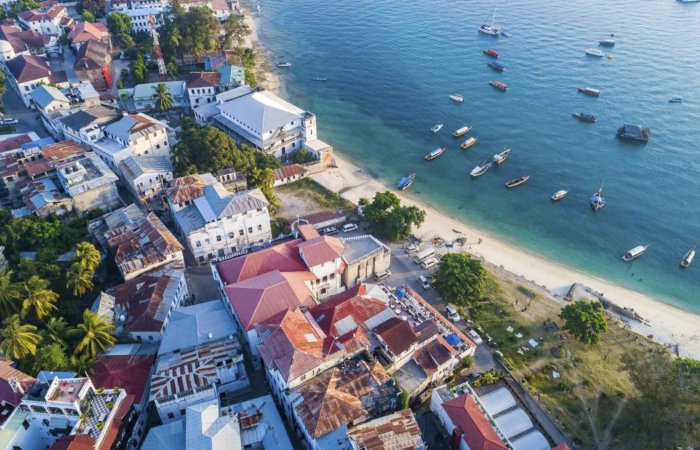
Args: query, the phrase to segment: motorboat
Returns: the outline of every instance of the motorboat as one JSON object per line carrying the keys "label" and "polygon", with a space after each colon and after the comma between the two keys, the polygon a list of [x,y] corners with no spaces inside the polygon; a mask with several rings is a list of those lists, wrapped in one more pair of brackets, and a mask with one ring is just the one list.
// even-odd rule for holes
{"label": "motorboat", "polygon": [[292,67],[292,63],[288,62],[281,62],[277,64],[278,69],[279,68],[290,68]]}
{"label": "motorboat", "polygon": [[452,94],[448,97],[454,101],[460,103],[461,103],[464,101],[464,97],[460,94]]}
{"label": "motorboat", "polygon": [[605,40],[598,41],[600,46],[608,47],[612,47],[615,45],[616,41],[612,39],[607,39]]}
{"label": "motorboat", "polygon": [[314,81],[321,81],[319,82],[327,81],[328,79],[327,77],[323,77],[317,76],[318,77],[314,77]]}
{"label": "motorboat", "polygon": [[680,264],[681,268],[688,268],[692,262],[694,258],[696,252],[696,248],[691,248],[686,254],[682,260]]}
{"label": "motorboat", "polygon": [[597,97],[600,96],[601,91],[600,90],[588,87],[577,87],[578,91],[586,95]]}
{"label": "motorboat", "polygon": [[478,138],[479,137],[470,137],[465,141],[461,144],[461,148],[464,150],[468,149],[472,147],[477,144]]}
{"label": "motorboat", "polygon": [[472,126],[463,126],[457,130],[452,134],[454,138],[458,138],[467,134],[472,130]]}
{"label": "motorboat", "polygon": [[681,97],[674,97],[669,100],[669,103],[682,103],[683,101]]}
{"label": "motorboat", "polygon": [[617,134],[618,137],[624,139],[640,141],[644,141],[645,142],[649,140],[650,130],[645,127],[640,125],[624,124],[618,129]]}
{"label": "motorboat", "polygon": [[438,147],[426,155],[425,154],[425,159],[429,161],[435,159],[441,155],[443,154],[446,149],[446,147],[441,147],[443,148]]}
{"label": "motorboat", "polygon": [[397,186],[399,190],[405,190],[409,188],[413,183],[417,174],[413,173],[409,175],[409,176],[401,178],[398,183]]}
{"label": "motorboat", "polygon": [[586,55],[597,57],[599,57],[601,58],[605,56],[604,52],[600,51],[602,50],[591,48],[590,48],[586,50]]}
{"label": "motorboat", "polygon": [[577,113],[573,113],[573,116],[582,121],[591,123],[595,123],[597,120],[596,116],[589,114],[581,112],[575,112]]}
{"label": "motorboat", "polygon": [[569,191],[567,190],[559,190],[552,195],[551,198],[552,201],[558,201],[562,199],[567,195]]}
{"label": "motorboat", "polygon": [[505,67],[501,64],[497,62],[493,61],[489,62],[486,64],[493,69],[499,72],[501,72],[505,71]]}
{"label": "motorboat", "polygon": [[510,181],[506,183],[505,184],[506,187],[510,189],[521,185],[528,181],[530,177],[528,176],[523,176]]}
{"label": "motorboat", "polygon": [[507,85],[504,83],[500,81],[490,81],[489,84],[497,89],[501,90],[502,91],[506,91],[509,89]]}
{"label": "motorboat", "polygon": [[493,163],[497,165],[498,166],[505,162],[508,157],[510,152],[510,148],[506,148],[501,152],[493,156]]}
{"label": "motorboat", "polygon": [[482,175],[487,172],[490,167],[491,167],[492,163],[483,163],[480,165],[478,165],[474,167],[470,173],[470,176],[474,177],[478,177]]}
{"label": "motorboat", "polygon": [[591,206],[594,211],[598,211],[604,207],[606,203],[606,199],[603,193],[602,185],[597,192],[591,197],[590,202]]}
{"label": "motorboat", "polygon": [[647,245],[640,245],[633,248],[626,253],[622,257],[623,261],[629,262],[639,257],[644,254],[647,250],[649,246]]}
{"label": "motorboat", "polygon": [[443,127],[443,124],[437,124],[431,128],[431,132],[434,134],[438,133]]}
{"label": "motorboat", "polygon": [[499,53],[492,49],[485,49],[487,50],[483,50],[483,53],[490,57],[497,59],[499,58]]}
{"label": "motorboat", "polygon": [[500,35],[502,31],[501,27],[495,24],[495,18],[496,10],[494,7],[494,11],[492,17],[491,24],[484,24],[480,26],[479,31],[480,32],[487,35],[496,36],[496,37]]}

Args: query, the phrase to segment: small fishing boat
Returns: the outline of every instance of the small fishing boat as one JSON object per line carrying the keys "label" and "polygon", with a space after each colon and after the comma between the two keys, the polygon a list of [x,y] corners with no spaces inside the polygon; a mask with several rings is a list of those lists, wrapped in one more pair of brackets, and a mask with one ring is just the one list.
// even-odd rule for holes
{"label": "small fishing boat", "polygon": [[443,154],[446,149],[446,147],[441,147],[443,148],[437,148],[432,151],[426,155],[425,154],[425,159],[429,161],[435,159],[441,155]]}
{"label": "small fishing boat", "polygon": [[573,113],[573,116],[582,121],[591,123],[595,123],[597,120],[596,116],[589,114],[581,112],[575,112],[577,113]]}
{"label": "small fishing boat", "polygon": [[609,59],[613,59],[615,57],[611,54],[607,54],[607,58]]}
{"label": "small fishing boat", "polygon": [[327,77],[323,77],[317,76],[318,77],[314,77],[314,81],[327,81],[328,79]]}
{"label": "small fishing boat", "polygon": [[493,163],[497,165],[498,166],[505,162],[508,157],[510,152],[510,148],[506,148],[501,152],[493,156]]}
{"label": "small fishing boat", "polygon": [[567,195],[569,191],[567,190],[559,190],[552,195],[551,198],[552,201],[558,201],[562,199]]}
{"label": "small fishing boat", "polygon": [[696,248],[691,248],[686,254],[682,260],[680,264],[681,268],[688,268],[692,262],[694,258],[696,252]]}
{"label": "small fishing boat", "polygon": [[496,37],[500,35],[502,31],[501,27],[495,24],[495,16],[496,10],[495,7],[493,12],[491,24],[484,24],[480,26],[479,31],[480,32],[487,35],[496,36]]}
{"label": "small fishing boat", "polygon": [[452,94],[448,97],[454,101],[460,103],[461,103],[464,101],[464,97],[460,94]]}
{"label": "small fishing boat", "polygon": [[478,165],[474,167],[470,173],[471,178],[472,177],[478,177],[482,175],[487,172],[490,167],[491,167],[492,163],[483,163],[480,165]]}
{"label": "small fishing boat", "polygon": [[443,127],[443,124],[437,124],[430,129],[433,134],[435,134],[439,132]]}
{"label": "small fishing boat", "polygon": [[288,62],[281,62],[277,64],[278,69],[279,68],[290,68],[292,67],[292,63]]}
{"label": "small fishing boat", "polygon": [[587,95],[596,97],[600,96],[601,91],[600,90],[588,87],[577,87],[578,91],[582,93]]}
{"label": "small fishing boat", "polygon": [[586,55],[591,56],[597,57],[601,58],[605,56],[604,52],[600,51],[602,50],[591,48],[590,48],[586,50]]}
{"label": "small fishing boat", "polygon": [[683,101],[681,97],[674,97],[669,100],[669,103],[682,103],[682,101]]}
{"label": "small fishing boat", "polygon": [[497,62],[493,61],[489,62],[486,64],[493,69],[499,72],[501,72],[505,71],[505,67],[501,64]]}
{"label": "small fishing boat", "polygon": [[472,126],[465,126],[463,127],[462,127],[457,130],[452,134],[454,138],[458,138],[467,134],[472,130]]}
{"label": "small fishing boat", "polygon": [[491,49],[485,49],[487,50],[483,50],[483,53],[490,57],[498,59],[499,57],[499,55],[495,50]]}
{"label": "small fishing boat", "polygon": [[608,47],[612,47],[615,45],[616,41],[612,39],[607,39],[605,40],[598,41],[600,46]]}
{"label": "small fishing boat", "polygon": [[650,130],[645,127],[640,125],[624,124],[618,129],[617,134],[618,137],[623,139],[641,141],[645,141],[645,142],[649,140]]}
{"label": "small fishing boat", "polygon": [[629,262],[639,257],[646,252],[649,246],[647,245],[640,245],[633,248],[626,253],[622,256],[623,261],[628,262]]}
{"label": "small fishing boat", "polygon": [[464,150],[468,149],[472,147],[477,144],[478,138],[479,137],[470,137],[465,141],[461,144],[461,148]]}
{"label": "small fishing boat", "polygon": [[523,176],[510,181],[506,183],[505,184],[506,187],[510,189],[521,185],[528,181],[530,177],[528,176]]}
{"label": "small fishing boat", "polygon": [[598,211],[604,207],[606,203],[606,199],[603,193],[602,185],[597,192],[591,197],[590,202],[591,206],[594,211]]}
{"label": "small fishing boat", "polygon": [[489,84],[495,88],[500,90],[502,91],[506,91],[508,90],[508,86],[504,83],[499,81],[490,81]]}
{"label": "small fishing boat", "polygon": [[398,183],[397,186],[399,190],[405,190],[409,188],[413,183],[415,179],[416,174],[412,172],[409,176],[401,178]]}

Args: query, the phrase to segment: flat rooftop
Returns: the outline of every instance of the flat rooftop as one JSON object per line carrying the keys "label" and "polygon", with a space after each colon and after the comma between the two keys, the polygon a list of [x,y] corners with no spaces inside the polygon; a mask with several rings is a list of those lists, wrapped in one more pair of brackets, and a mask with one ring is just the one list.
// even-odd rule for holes
{"label": "flat rooftop", "polygon": [[46,400],[49,401],[72,403],[79,399],[78,394],[87,381],[87,378],[73,378],[75,379],[59,380],[58,383],[50,388],[46,395]]}

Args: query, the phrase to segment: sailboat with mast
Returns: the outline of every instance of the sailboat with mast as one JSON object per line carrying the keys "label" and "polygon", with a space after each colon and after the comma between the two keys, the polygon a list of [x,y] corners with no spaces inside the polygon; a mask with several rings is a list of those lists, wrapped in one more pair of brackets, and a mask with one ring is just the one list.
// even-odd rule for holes
{"label": "sailboat with mast", "polygon": [[502,32],[502,28],[495,24],[495,19],[496,9],[495,7],[493,12],[491,24],[484,24],[479,28],[479,32],[489,35],[498,37]]}

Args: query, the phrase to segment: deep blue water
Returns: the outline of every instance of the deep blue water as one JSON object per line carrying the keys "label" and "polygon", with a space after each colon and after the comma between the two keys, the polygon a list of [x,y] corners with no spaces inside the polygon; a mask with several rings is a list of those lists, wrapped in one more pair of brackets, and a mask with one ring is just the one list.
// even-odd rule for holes
{"label": "deep blue water", "polygon": [[[447,212],[530,250],[592,274],[655,296],[685,309],[700,312],[700,259],[687,271],[677,268],[685,252],[700,239],[700,4],[681,4],[672,0],[550,0],[518,0],[498,3],[497,21],[509,36],[496,38],[477,33],[479,24],[489,21],[495,3],[485,1],[447,0],[358,0],[350,2],[322,0],[291,1],[265,0],[261,6],[261,38],[276,60],[290,60],[294,65],[291,70],[282,70],[287,98],[318,115],[320,136],[357,163],[391,183],[411,171],[419,174],[411,191]],[[651,129],[652,137],[647,145],[628,144],[615,139],[616,128],[624,122],[643,124]],[[468,171],[506,146],[513,148],[508,162],[477,179],[469,179]],[[450,133],[465,124],[472,125],[480,143],[464,153]],[[602,182],[608,198],[607,207],[593,214],[587,200]],[[499,74],[487,67],[483,48],[496,48],[507,71]],[[628,265],[619,258],[632,247],[651,242],[648,253]],[[514,190],[504,189],[504,182],[522,175],[531,175],[530,183]],[[598,115],[597,124],[580,123],[570,115],[577,110]],[[596,59],[583,54],[593,46],[615,55],[613,59]],[[438,145],[449,149],[436,161],[424,162],[423,156]],[[587,97],[576,92],[577,85],[602,89],[600,98]],[[596,45],[613,31],[618,44],[610,50]],[[553,192],[565,188],[571,191],[563,201],[554,204],[548,199]],[[506,94],[489,87],[488,80],[502,80],[511,87]],[[447,96],[454,92],[465,95],[465,103],[456,105]],[[434,137],[428,129],[441,121],[446,127]],[[669,98],[680,95],[684,104],[668,104]],[[327,82],[312,81],[315,76],[329,77]]]}

